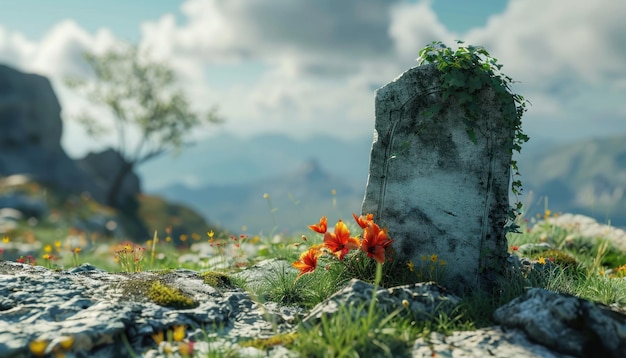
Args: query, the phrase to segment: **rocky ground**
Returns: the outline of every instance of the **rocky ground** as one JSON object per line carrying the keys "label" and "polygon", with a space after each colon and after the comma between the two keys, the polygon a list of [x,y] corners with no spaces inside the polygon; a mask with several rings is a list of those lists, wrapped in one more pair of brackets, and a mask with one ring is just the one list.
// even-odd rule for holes
{"label": "rocky ground", "polygon": [[[308,312],[292,307],[282,307],[274,303],[259,304],[246,292],[231,285],[228,281],[184,269],[128,274],[113,274],[102,271],[88,264],[66,271],[59,271],[0,260],[0,357],[27,357],[38,349],[51,356],[62,353],[67,357],[113,357],[130,356],[130,351],[144,357],[180,356],[191,349],[202,356],[220,352],[235,352],[238,357],[296,357],[300,355],[279,345],[268,351],[239,346],[237,342],[294,331],[299,321],[309,328],[324,315],[332,315],[341,305],[366,303],[372,298],[373,286],[355,279],[344,289]],[[474,331],[456,332],[450,336],[435,334],[415,340],[411,353],[413,357],[485,357],[626,357],[626,315],[589,301],[540,289],[530,289],[522,296],[497,310],[494,317],[498,325]],[[425,283],[377,290],[378,309],[391,311],[404,305],[415,314],[430,315],[436,309],[453,309],[461,300],[437,285]],[[243,271],[242,278],[253,282],[279,267],[290,267],[283,261],[267,261]],[[163,293],[155,298],[150,288],[155,282],[171,288],[191,300],[181,303]],[[159,332],[177,332],[183,324],[185,336],[159,342]]]}

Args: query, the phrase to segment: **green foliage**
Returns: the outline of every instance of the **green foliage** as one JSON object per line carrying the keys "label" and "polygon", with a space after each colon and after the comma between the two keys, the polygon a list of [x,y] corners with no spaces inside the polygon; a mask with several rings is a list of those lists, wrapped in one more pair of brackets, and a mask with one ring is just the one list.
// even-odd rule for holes
{"label": "green foliage", "polygon": [[[103,54],[85,53],[84,58],[95,76],[95,81],[89,82],[81,78],[70,78],[66,81],[68,85],[82,93],[94,104],[106,107],[114,117],[119,143],[119,152],[131,156],[141,161],[169,149],[179,149],[184,142],[187,133],[204,122],[215,122],[219,120],[214,110],[209,111],[206,115],[200,115],[192,111],[184,93],[177,85],[174,71],[167,65],[151,58],[149,54],[140,51],[136,46],[122,45]],[[104,126],[91,114],[84,112],[77,119],[86,126],[88,134],[98,137],[107,133],[110,129]],[[139,129],[142,135],[142,140],[135,151],[125,150],[126,136],[131,128]]]}
{"label": "green foliage", "polygon": [[[79,92],[95,105],[107,109],[112,116],[117,139],[116,149],[125,164],[115,175],[107,196],[107,204],[112,206],[125,205],[118,202],[117,196],[121,188],[124,178],[138,165],[166,152],[178,152],[187,140],[187,135],[194,129],[205,123],[215,123],[220,121],[214,109],[202,115],[193,111],[183,91],[177,86],[175,73],[169,66],[152,59],[148,53],[130,45],[121,45],[103,54],[87,53],[83,56],[95,77],[95,81],[88,81],[83,78],[68,78],[65,84]],[[110,126],[105,126],[91,113],[84,111],[76,119],[84,125],[88,134],[96,139],[110,132]],[[140,133],[138,142],[131,144],[129,137],[134,133]]]}
{"label": "green foliage", "polygon": [[266,300],[277,302],[284,305],[292,305],[305,304],[309,299],[313,288],[308,286],[311,280],[296,280],[297,272],[283,267],[275,267],[271,274],[265,277],[256,295]]}
{"label": "green foliage", "polygon": [[569,267],[574,268],[577,264],[577,260],[573,257],[562,250],[556,249],[551,249],[542,253],[541,256],[551,258],[553,263],[565,267]]}
{"label": "green foliage", "polygon": [[[469,138],[476,144],[475,122],[480,118],[480,109],[478,105],[477,97],[481,90],[488,88],[493,89],[501,105],[500,109],[504,115],[508,126],[515,129],[511,151],[520,152],[523,144],[530,138],[523,132],[521,119],[526,110],[526,101],[522,95],[511,93],[512,78],[501,73],[502,65],[483,48],[471,45],[463,46],[463,41],[457,41],[460,47],[455,51],[441,42],[435,41],[423,48],[419,53],[418,64],[434,63],[440,73],[442,84],[442,100],[444,104],[449,98],[455,98],[466,114],[464,120]],[[512,186],[511,190],[516,197],[522,192],[522,182],[518,179],[520,175],[516,160],[511,160],[511,167],[513,174]],[[517,231],[514,220],[521,210],[522,203],[518,201],[509,213],[510,223],[509,230]],[[439,113],[445,106],[441,104],[437,104],[428,109],[429,115],[433,116]],[[516,106],[511,106],[512,99]]]}
{"label": "green foliage", "polygon": [[220,288],[228,288],[233,287],[233,283],[229,275],[222,272],[212,271],[208,271],[200,274],[200,276],[203,280],[204,283],[213,287]]}
{"label": "green foliage", "polygon": [[298,337],[297,333],[293,332],[288,333],[280,334],[266,338],[260,338],[249,341],[239,343],[240,346],[245,347],[252,347],[263,350],[267,350],[275,346],[281,345],[286,346],[292,345]]}
{"label": "green foliage", "polygon": [[198,303],[186,295],[179,289],[173,288],[155,280],[150,287],[147,294],[150,299],[157,304],[162,306],[178,308],[193,308],[198,306]]}

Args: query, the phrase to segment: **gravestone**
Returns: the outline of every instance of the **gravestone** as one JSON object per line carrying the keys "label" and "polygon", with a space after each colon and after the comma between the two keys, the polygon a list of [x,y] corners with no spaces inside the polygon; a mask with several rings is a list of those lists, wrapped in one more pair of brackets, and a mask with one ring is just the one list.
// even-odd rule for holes
{"label": "gravestone", "polygon": [[[491,288],[504,271],[507,254],[507,243],[504,230],[508,218],[510,173],[514,128],[505,120],[500,102],[491,88],[484,88],[474,95],[480,110],[474,124],[475,142],[469,137],[466,113],[452,96],[442,103],[440,76],[434,64],[412,68],[376,92],[375,112],[376,118],[367,186],[362,208],[362,213],[373,213],[376,221],[388,229],[397,257],[403,264],[411,261],[417,270],[431,265],[430,256],[437,255],[439,265],[443,259],[446,265],[436,268],[444,273],[440,283],[458,292],[479,288]],[[442,110],[435,114],[429,113],[435,104],[442,104]],[[510,106],[516,106],[511,96]]]}

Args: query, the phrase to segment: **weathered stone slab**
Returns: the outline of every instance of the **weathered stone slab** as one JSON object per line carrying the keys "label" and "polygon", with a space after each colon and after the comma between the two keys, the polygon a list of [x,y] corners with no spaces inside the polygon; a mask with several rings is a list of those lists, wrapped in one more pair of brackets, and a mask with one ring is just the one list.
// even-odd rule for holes
{"label": "weathered stone slab", "polygon": [[[484,89],[478,92],[480,116],[473,126],[477,142],[472,141],[467,133],[466,114],[453,97],[442,103],[440,81],[437,69],[431,64],[410,69],[377,91],[375,132],[371,153],[369,174],[362,212],[373,213],[376,221],[387,228],[399,258],[419,265],[421,256],[435,254],[446,262],[447,274],[442,284],[456,291],[462,291],[493,282],[505,266],[507,245],[504,230],[507,221],[511,152],[514,128],[505,125],[500,103],[491,89]],[[434,116],[428,113],[435,104],[442,104],[442,110]]]}

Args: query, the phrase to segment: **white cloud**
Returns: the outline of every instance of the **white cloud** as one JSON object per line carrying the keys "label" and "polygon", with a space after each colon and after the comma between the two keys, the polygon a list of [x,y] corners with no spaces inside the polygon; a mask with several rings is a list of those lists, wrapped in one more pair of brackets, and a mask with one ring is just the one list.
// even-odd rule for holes
{"label": "white cloud", "polygon": [[458,39],[458,35],[448,31],[445,27],[438,19],[436,14],[431,7],[432,1],[421,1],[413,4],[407,3],[399,3],[391,8],[391,13],[392,21],[389,28],[389,34],[393,39],[396,50],[401,58],[417,58],[419,50],[428,44],[434,41],[441,41],[446,44],[451,45],[455,39]]}
{"label": "white cloud", "polygon": [[514,88],[533,103],[524,121],[526,130],[533,135],[572,139],[590,136],[608,136],[626,132],[626,121],[620,107],[626,95],[626,89],[623,85],[626,81],[626,21],[626,3],[613,0],[583,1],[554,0],[549,2],[538,0],[511,0],[505,12],[491,17],[485,27],[474,29],[464,36],[469,43],[482,45],[504,65],[503,71],[522,83]]}
{"label": "white cloud", "polygon": [[[433,40],[440,40],[450,46],[459,38],[471,44],[482,45],[504,65],[503,71],[521,82],[515,88],[532,102],[525,126],[534,133],[549,131],[548,136],[585,136],[590,127],[607,132],[626,131],[622,98],[626,97],[626,21],[626,1],[511,0],[505,11],[490,18],[485,26],[460,35],[449,31],[440,21],[428,1],[291,0],[188,0],[181,5],[182,21],[177,21],[173,14],[165,14],[158,20],[141,23],[141,46],[174,66],[196,109],[205,109],[217,104],[226,121],[222,129],[243,134],[278,131],[301,136],[310,133],[323,132],[349,137],[364,135],[373,131],[374,89],[390,81],[415,63],[419,50]],[[71,113],[86,105],[60,84],[60,79],[70,73],[86,74],[85,65],[80,56],[83,50],[102,51],[117,41],[109,30],[103,29],[92,35],[71,20],[60,22],[40,41],[30,41],[23,36],[0,28],[0,61],[18,66],[22,70],[39,72],[52,78],[66,113]],[[239,81],[235,77],[243,76],[230,68],[233,63],[261,65],[253,80]],[[231,84],[207,82],[207,68],[214,72],[221,68],[234,78]],[[82,147],[86,145],[77,135],[66,141],[66,146]],[[597,129],[596,123],[609,123],[617,127],[609,129]],[[600,115],[605,122],[597,122]]]}
{"label": "white cloud", "polygon": [[473,43],[483,45],[506,66],[504,70],[537,86],[545,88],[565,80],[573,80],[591,84],[608,83],[626,78],[626,71],[624,67],[626,60],[626,2],[609,0],[583,1],[555,0],[551,1],[533,0],[511,0],[505,13],[491,17],[486,27],[473,30],[466,35],[467,39]]}

